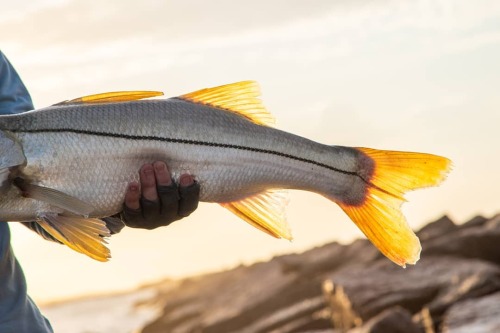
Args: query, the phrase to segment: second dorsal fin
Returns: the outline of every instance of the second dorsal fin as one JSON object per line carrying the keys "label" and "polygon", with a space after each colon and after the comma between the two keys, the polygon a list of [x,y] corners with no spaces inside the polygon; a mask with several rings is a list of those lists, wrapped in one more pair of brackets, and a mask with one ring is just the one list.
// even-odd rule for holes
{"label": "second dorsal fin", "polygon": [[273,126],[275,123],[275,118],[266,109],[259,98],[260,92],[258,83],[254,81],[243,81],[216,87],[203,89],[179,96],[179,98],[195,103],[203,104],[223,109],[237,114],[248,119],[253,122],[260,125]]}
{"label": "second dorsal fin", "polygon": [[65,101],[55,104],[56,105],[88,104],[95,103],[107,103],[120,102],[131,101],[154,97],[161,96],[163,95],[163,92],[153,91],[119,91],[115,92],[110,92],[91,95],[85,96],[70,100]]}

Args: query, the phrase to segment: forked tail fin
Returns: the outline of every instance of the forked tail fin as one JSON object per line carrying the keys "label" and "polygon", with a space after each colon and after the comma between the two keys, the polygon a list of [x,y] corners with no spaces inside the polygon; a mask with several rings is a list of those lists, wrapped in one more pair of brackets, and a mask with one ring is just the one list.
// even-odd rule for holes
{"label": "forked tail fin", "polygon": [[357,205],[351,205],[339,203],[341,207],[363,232],[384,255],[397,264],[403,267],[407,264],[415,264],[419,259],[421,248],[419,240],[407,223],[400,209],[401,204],[405,201],[403,196],[405,192],[421,188],[438,185],[446,176],[451,166],[451,161],[443,157],[429,154],[380,150],[365,148],[356,148],[374,162],[374,170],[370,178],[365,180],[368,184],[364,201]]}

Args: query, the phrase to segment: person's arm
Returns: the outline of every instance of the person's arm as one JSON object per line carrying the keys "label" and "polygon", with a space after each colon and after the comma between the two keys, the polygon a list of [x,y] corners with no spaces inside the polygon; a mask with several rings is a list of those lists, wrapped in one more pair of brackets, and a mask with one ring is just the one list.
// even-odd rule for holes
{"label": "person's arm", "polygon": [[3,53],[0,50],[0,114],[9,114],[25,112],[34,108],[30,95],[18,74]]}
{"label": "person's arm", "polygon": [[[31,97],[26,87],[16,71],[1,51],[0,52],[0,114],[11,114],[24,112],[34,109]],[[23,225],[36,232],[44,238],[55,242],[59,242],[48,233],[35,222],[22,222]]]}
{"label": "person's arm", "polygon": [[[11,332],[22,333],[37,332],[52,333],[53,331],[50,324],[47,319],[43,317],[39,310],[27,294],[27,289],[25,277],[10,245],[10,230],[7,222],[0,222],[0,332]],[[32,109],[33,105],[30,97],[24,85],[16,72],[0,50],[0,113],[7,114],[21,112]]]}
{"label": "person's arm", "polygon": [[[30,94],[16,71],[1,51],[0,52],[0,114],[10,114],[19,113],[31,110],[34,108]],[[57,242],[53,237],[44,230],[35,222],[23,222],[24,225],[36,232],[46,239]]]}
{"label": "person's arm", "polygon": [[27,294],[27,287],[25,277],[20,265],[15,256],[10,243],[10,232],[8,224],[4,222],[0,222],[0,332],[21,333],[39,332],[52,333],[53,331],[49,322],[40,312],[38,308]]}

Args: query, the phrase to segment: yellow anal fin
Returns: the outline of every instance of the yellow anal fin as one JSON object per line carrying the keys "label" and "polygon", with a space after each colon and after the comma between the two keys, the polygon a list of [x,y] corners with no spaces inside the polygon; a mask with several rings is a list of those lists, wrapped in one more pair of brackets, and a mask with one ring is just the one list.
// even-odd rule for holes
{"label": "yellow anal fin", "polygon": [[292,240],[290,229],[286,221],[285,208],[288,201],[284,191],[270,190],[259,194],[239,201],[226,203],[221,203],[222,206],[258,229],[276,238],[283,238],[288,240]]}
{"label": "yellow anal fin", "polygon": [[402,213],[400,207],[405,200],[403,193],[420,188],[434,186],[444,180],[451,167],[451,161],[443,157],[429,154],[378,150],[366,148],[357,148],[363,153],[374,161],[374,171],[369,181],[364,202],[358,205],[339,204],[347,214],[382,253],[395,263],[403,267],[407,264],[415,264],[419,259],[421,248],[419,240],[410,227]]}
{"label": "yellow anal fin", "polygon": [[179,98],[196,103],[203,104],[223,109],[234,113],[246,118],[254,123],[267,126],[273,126],[275,123],[275,118],[267,110],[260,99],[260,89],[258,83],[254,81],[243,81],[226,85],[204,89],[179,96]]}
{"label": "yellow anal fin", "polygon": [[107,261],[110,257],[110,250],[103,244],[107,242],[102,237],[109,237],[110,233],[104,221],[97,219],[47,214],[39,218],[37,222],[44,229],[56,239],[67,246],[76,251],[86,255],[93,259],[103,262]]}
{"label": "yellow anal fin", "polygon": [[163,95],[163,92],[153,91],[120,91],[116,92],[110,92],[91,95],[81,97],[70,100],[65,101],[55,104],[56,105],[88,104],[97,103],[105,103],[122,102],[138,100],[142,99],[155,97]]}

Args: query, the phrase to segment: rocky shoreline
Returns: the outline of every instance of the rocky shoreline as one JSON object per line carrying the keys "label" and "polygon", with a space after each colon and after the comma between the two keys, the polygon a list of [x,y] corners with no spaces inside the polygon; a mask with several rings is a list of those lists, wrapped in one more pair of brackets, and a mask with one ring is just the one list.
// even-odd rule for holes
{"label": "rocky shoreline", "polygon": [[156,296],[145,303],[162,304],[161,315],[143,328],[142,333],[191,333],[195,332],[212,333],[297,333],[338,333],[342,332],[357,333],[440,333],[500,332],[500,214],[488,219],[480,216],[458,225],[445,216],[425,226],[418,232],[423,249],[418,265],[402,269],[385,258],[366,240],[358,240],[349,245],[331,243],[302,253],[279,256],[267,262],[238,267],[231,270],[183,280],[177,287],[158,292]]}

